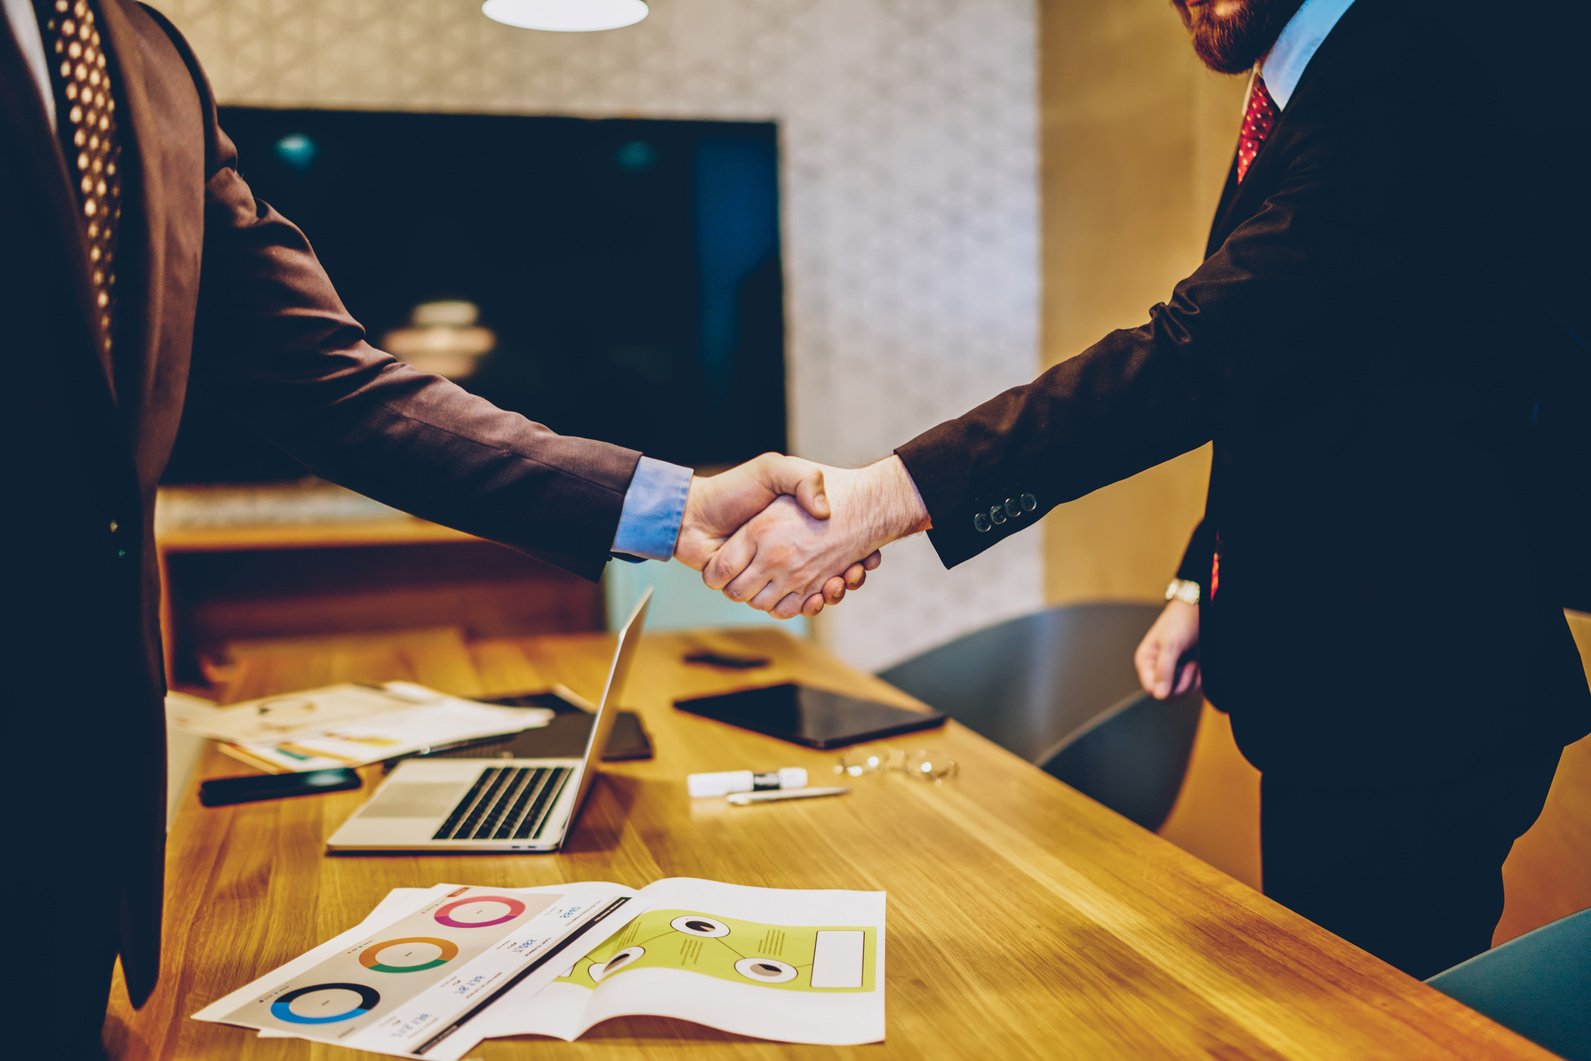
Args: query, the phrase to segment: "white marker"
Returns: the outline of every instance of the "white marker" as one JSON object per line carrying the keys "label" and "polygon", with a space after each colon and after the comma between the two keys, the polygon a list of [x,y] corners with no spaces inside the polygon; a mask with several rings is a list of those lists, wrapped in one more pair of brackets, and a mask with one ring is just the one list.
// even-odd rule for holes
{"label": "white marker", "polygon": [[727,802],[735,806],[747,806],[755,803],[834,796],[848,793],[849,787],[825,787],[823,788],[804,788],[788,790],[744,793],[734,794],[727,797]]}
{"label": "white marker", "polygon": [[688,775],[687,781],[689,794],[693,798],[705,798],[720,797],[736,793],[771,791],[804,788],[808,783],[808,772],[802,768],[786,768],[775,771],[758,773],[748,770]]}

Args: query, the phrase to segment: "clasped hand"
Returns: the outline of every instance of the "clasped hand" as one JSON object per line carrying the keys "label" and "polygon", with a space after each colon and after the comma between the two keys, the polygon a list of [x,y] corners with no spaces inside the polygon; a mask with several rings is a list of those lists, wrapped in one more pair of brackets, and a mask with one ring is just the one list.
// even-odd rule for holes
{"label": "clasped hand", "polygon": [[787,456],[769,453],[719,475],[693,479],[675,557],[701,572],[706,585],[783,620],[799,614],[814,615],[864,583],[867,573],[880,565],[882,545],[928,526],[927,510],[899,459],[893,456],[863,469],[838,469]]}

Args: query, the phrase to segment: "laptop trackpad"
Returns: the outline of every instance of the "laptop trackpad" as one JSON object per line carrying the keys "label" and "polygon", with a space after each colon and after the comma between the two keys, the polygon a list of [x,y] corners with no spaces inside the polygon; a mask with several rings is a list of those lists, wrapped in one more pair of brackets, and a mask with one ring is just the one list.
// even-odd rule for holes
{"label": "laptop trackpad", "polygon": [[456,781],[446,782],[412,782],[390,785],[362,811],[362,818],[442,818],[452,810],[468,787]]}

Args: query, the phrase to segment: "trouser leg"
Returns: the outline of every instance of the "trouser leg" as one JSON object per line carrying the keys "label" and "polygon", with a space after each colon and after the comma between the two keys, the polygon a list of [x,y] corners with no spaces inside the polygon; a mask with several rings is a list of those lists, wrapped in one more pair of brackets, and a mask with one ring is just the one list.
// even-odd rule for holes
{"label": "trouser leg", "polygon": [[1538,818],[1561,755],[1558,751],[1476,772],[1459,780],[1434,784],[1365,789],[1325,787],[1267,775],[1261,781],[1262,872],[1265,893],[1293,910],[1416,977],[1425,978],[1488,948],[1503,907],[1502,866],[1514,841]]}
{"label": "trouser leg", "polygon": [[117,947],[117,899],[114,887],[94,888],[94,877],[79,864],[79,876],[44,879],[24,894],[24,907],[12,926],[22,937],[16,949],[34,967],[26,976],[36,986],[24,1011],[13,1015],[48,1037],[50,1056],[70,1059],[103,1058],[102,1035]]}

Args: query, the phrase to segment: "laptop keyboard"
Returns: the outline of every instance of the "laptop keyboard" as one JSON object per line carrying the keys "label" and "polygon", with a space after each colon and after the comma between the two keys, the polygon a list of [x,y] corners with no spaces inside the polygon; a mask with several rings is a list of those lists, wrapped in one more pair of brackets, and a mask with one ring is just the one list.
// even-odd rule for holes
{"label": "laptop keyboard", "polygon": [[572,771],[569,767],[491,767],[484,770],[433,836],[433,840],[480,840],[529,839],[538,837]]}

